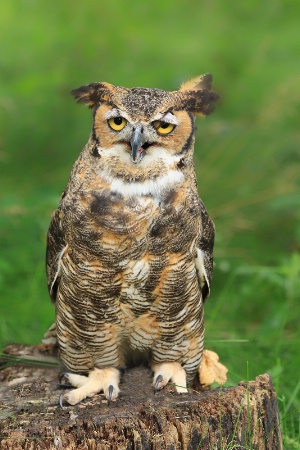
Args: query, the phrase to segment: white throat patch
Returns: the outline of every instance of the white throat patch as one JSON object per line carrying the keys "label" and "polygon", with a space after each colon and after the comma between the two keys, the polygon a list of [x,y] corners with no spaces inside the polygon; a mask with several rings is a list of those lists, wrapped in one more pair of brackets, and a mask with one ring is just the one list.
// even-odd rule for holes
{"label": "white throat patch", "polygon": [[152,195],[156,197],[159,197],[167,191],[172,189],[175,186],[181,185],[184,180],[184,176],[182,172],[178,170],[170,170],[167,174],[160,176],[155,179],[148,179],[142,182],[127,182],[119,178],[113,177],[105,173],[101,173],[101,175],[106,182],[110,183],[110,190],[123,195],[132,197],[137,196],[148,195]]}

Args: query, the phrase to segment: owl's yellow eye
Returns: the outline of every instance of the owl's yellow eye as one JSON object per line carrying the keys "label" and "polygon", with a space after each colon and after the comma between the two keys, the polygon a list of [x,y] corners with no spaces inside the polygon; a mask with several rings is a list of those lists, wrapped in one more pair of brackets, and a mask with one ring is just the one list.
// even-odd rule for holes
{"label": "owl's yellow eye", "polygon": [[120,131],[124,128],[127,123],[127,120],[124,118],[120,116],[119,117],[115,117],[108,120],[108,123],[111,128],[116,131]]}
{"label": "owl's yellow eye", "polygon": [[171,133],[174,130],[175,126],[174,124],[169,123],[161,121],[155,121],[154,124],[154,126],[157,132],[164,135],[167,134]]}

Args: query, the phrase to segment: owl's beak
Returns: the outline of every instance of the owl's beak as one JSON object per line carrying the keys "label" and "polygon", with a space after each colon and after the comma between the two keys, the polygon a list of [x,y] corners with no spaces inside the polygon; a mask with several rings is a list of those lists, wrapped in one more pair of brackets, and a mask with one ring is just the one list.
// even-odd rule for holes
{"label": "owl's beak", "polygon": [[133,163],[137,163],[141,160],[143,155],[142,154],[144,149],[142,146],[145,142],[145,138],[143,132],[143,128],[141,124],[137,123],[134,128],[132,136],[130,141],[131,149],[132,149],[131,154],[132,161]]}

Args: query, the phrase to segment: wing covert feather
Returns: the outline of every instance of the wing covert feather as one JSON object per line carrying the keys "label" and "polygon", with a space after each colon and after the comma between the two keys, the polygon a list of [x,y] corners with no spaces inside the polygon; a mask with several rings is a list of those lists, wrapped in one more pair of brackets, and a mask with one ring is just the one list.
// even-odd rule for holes
{"label": "wing covert feather", "polygon": [[57,289],[59,284],[60,276],[60,261],[66,247],[64,236],[61,224],[61,212],[59,207],[52,215],[47,237],[46,262],[46,269],[47,275],[48,289],[52,300],[55,304]]}
{"label": "wing covert feather", "polygon": [[210,218],[202,201],[201,200],[200,209],[201,223],[201,227],[199,235],[197,241],[197,249],[196,266],[198,273],[203,299],[204,302],[209,295],[210,291],[210,286],[212,278],[213,272],[213,251],[215,232],[215,227],[213,222],[211,218]]}

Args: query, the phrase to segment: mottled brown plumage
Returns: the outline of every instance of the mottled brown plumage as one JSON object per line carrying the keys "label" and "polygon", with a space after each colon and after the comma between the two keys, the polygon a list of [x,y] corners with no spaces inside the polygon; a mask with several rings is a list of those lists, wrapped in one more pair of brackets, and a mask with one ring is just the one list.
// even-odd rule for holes
{"label": "mottled brown plumage", "polygon": [[184,84],[179,91],[171,92],[154,89],[117,87],[107,83],[93,83],[72,91],[76,99],[93,109],[93,124],[91,136],[75,164],[57,210],[53,214],[48,234],[47,269],[49,290],[56,309],[56,330],[61,359],[69,372],[65,376],[76,389],[65,395],[65,400],[72,405],[97,392],[103,391],[107,398],[117,398],[119,391],[119,370],[138,354],[144,357],[153,369],[155,387],[159,389],[171,380],[177,385],[178,392],[185,392],[187,382],[191,383],[200,369],[204,335],[203,304],[208,295],[212,272],[212,258],[214,235],[214,227],[198,194],[192,157],[194,141],[195,115],[206,115],[212,111],[217,96],[211,89],[211,75],[205,75]]}

